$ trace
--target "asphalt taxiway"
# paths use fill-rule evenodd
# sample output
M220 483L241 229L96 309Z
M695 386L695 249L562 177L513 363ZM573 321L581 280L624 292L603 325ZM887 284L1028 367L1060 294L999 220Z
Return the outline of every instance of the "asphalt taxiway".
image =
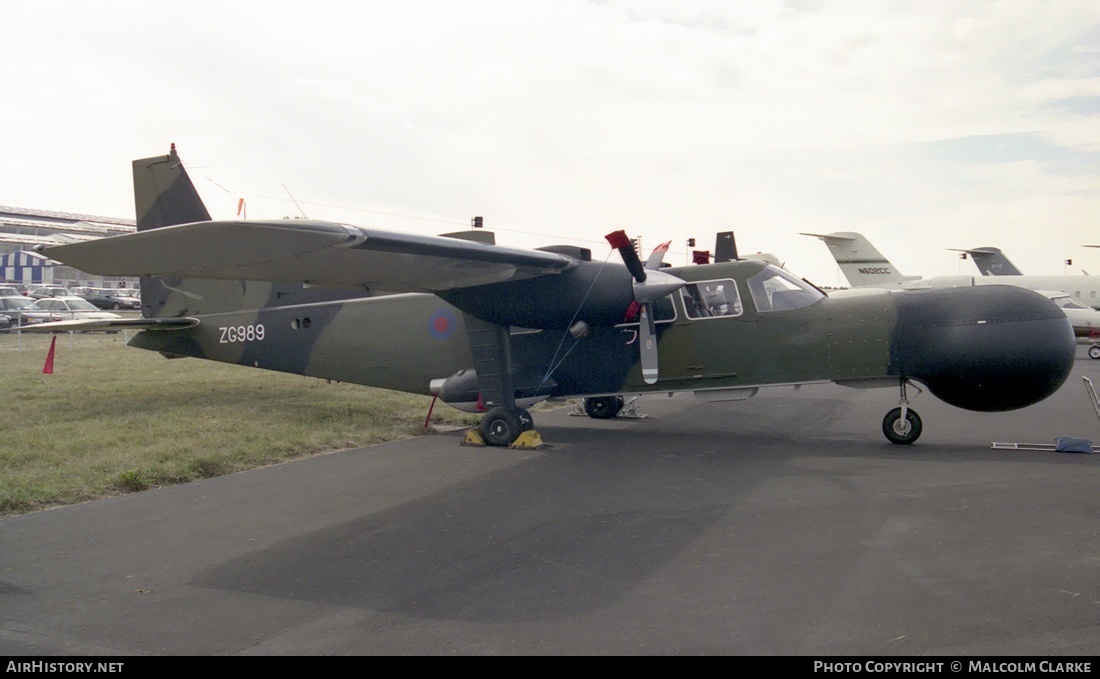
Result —
M1078 655L1100 655L1100 454L995 450L992 441L1050 443L1065 435L1100 441L1100 422L1083 386L1083 375L1100 385L1100 365L1079 348L1074 372L1059 392L1036 406L1008 413L972 413L947 406L926 392L912 401L924 422L923 436L912 446L889 445L880 430L882 416L897 403L895 390L855 390L832 385L769 389L746 401L706 405L689 396L641 398L646 419L600 421L571 416L568 408L535 414L546 449L517 450L460 446L460 431L336 453L259 470L0 520L0 655L223 655Z

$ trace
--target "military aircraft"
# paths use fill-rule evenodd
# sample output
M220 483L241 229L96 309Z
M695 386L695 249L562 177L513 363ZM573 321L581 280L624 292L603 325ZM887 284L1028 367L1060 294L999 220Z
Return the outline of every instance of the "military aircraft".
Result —
M1008 275L986 276L948 275L925 278L918 276L904 275L862 234L854 232L836 232L829 234L801 233L823 241L853 288L863 287L898 288L910 290L989 285L1011 285L1035 290L1058 291L1067 293L1093 309L1100 309L1100 275Z
M1019 287L995 286L833 299L811 284L765 261L746 259L680 267L665 267L658 252L643 263L623 230L610 233L607 259L593 259L590 249L564 245L520 249L498 246L483 232L422 236L314 220L211 221L173 145L168 154L133 161L137 233L40 249L45 255L90 273L141 276L142 318L111 321L59 322L43 329L56 332L113 326L140 329L128 344L172 357L192 357L428 395L457 408L484 413L478 428L467 433L489 445L522 447L535 426L527 408L544 399L584 398L589 415L609 418L623 406L622 394L693 392L704 401L740 400L770 386L833 382L854 387L893 387L900 397L881 422L884 435L893 443L910 444L920 436L923 422L909 404L907 386L920 384L948 404L975 411L1004 411L1030 406L1049 396L1065 382L1075 357L1072 331L1064 314L1045 297Z
M999 248L991 247L981 247L970 249L963 249L949 248L949 250L962 252L964 257L969 256L982 275L1022 275L1021 271L1007 258Z

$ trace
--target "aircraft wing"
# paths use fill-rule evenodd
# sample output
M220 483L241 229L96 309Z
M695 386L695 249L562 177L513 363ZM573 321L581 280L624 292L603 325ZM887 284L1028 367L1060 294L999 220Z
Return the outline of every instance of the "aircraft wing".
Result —
M391 292L436 291L516 280L559 273L574 267L579 260L548 251L516 249L445 236L425 236L370 229L316 220L276 220L272 221L208 221L157 228L130 234L61 245L37 246L40 253L81 270L98 275L142 275L274 281L296 281L318 286L357 287Z
M183 317L181 318L160 318L80 319L44 323L20 327L18 331L26 333L45 333L128 330L179 330L197 326L200 322L198 318Z

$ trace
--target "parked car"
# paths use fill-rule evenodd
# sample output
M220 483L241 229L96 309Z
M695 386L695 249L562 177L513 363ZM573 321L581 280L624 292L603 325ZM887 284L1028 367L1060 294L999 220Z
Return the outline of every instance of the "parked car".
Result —
M14 327L47 322L59 321L64 319L55 313L43 310L37 306L36 301L28 297L19 296L12 296L0 297L0 313L15 319L10 323L9 327Z
M128 309L141 309L141 300L137 297L133 296L133 292L127 289L95 288L87 288L83 297L98 308L115 310Z
M44 310L60 315L66 320L105 320L122 318L119 314L101 310L86 299L75 296L62 296L64 297L47 298L36 301L37 306Z
M30 290L29 296L35 299L41 299L49 297L67 296L72 294L69 289L63 286L44 285Z
M14 289L15 293L24 296L29 296L29 285L15 281L9 281L11 280L2 282L0 289L5 290L1 296L10 296L10 290Z
M4 284L0 286L0 296L20 296L24 294L17 286Z

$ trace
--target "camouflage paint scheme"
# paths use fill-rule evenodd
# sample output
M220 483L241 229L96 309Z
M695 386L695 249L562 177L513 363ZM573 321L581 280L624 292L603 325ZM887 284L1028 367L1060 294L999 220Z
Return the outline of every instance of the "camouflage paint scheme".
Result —
M973 371L984 361L992 368L976 387L993 407L968 398L954 405L977 410L999 410L1030 405L1034 396L1013 399L1018 383L1059 386L1067 374L1058 361L1046 359L1023 347L1014 355L1026 365L1041 365L1038 377L1009 369L1015 360L1004 354L1007 339L1039 335L1061 337L1073 356L1072 330L1053 332L1065 320L1048 312L1044 299L1021 289L1008 289L1016 298L1002 310L1001 322L973 317L966 326L965 303L951 320L925 319L919 326L899 321L899 309L920 310L920 305L906 304L926 297L943 309L947 291L872 295L849 299L825 299L795 312L756 313L747 299L741 316L692 320L686 317L681 296L675 294L676 320L657 324L662 373L656 386L643 383L634 346L636 323L596 329L580 341L566 336L563 351L576 344L551 376L557 387L540 395L556 397L710 389L835 381L883 380L883 386L894 386L901 376L934 377L950 352L922 358L921 350L931 351L943 343L922 346L913 339L945 332L981 347L989 356L967 359ZM144 331L131 340L132 347L428 395L431 381L473 367L462 311L429 294L402 294L215 313L192 309L202 324L174 332ZM513 364L518 390L537 388L552 364L555 349L563 342L564 330L519 333L511 336ZM762 262L742 261L668 270L688 281L732 278L737 281L765 266ZM265 327L263 340L226 341L224 328ZM162 308L186 309L197 305L177 292L169 291ZM981 299L986 288L966 288L964 303ZM1020 318L1017 305L1031 303L1032 318ZM270 284L248 282L245 287L270 288ZM952 403L951 394L936 394Z
M134 160L138 234L41 250L48 256L93 272L149 274L141 260L159 260L163 276L142 275L144 329L129 344L144 349L421 394L433 394L433 382L454 378L443 399L458 407L474 403L488 382L472 368L510 364L514 393L504 397L505 408L516 409L515 400L657 392L722 390L831 381L854 386L895 386L915 379L950 404L973 410L1007 410L1032 405L1054 392L1067 379L1074 356L1073 334L1065 315L1045 297L1019 287L995 286L830 298L806 285L800 307L782 311L758 311L749 282L777 271L765 261L745 260L660 269L686 286L659 302L662 313L655 324L661 375L654 384L644 382L640 367L638 322L623 322L634 278L622 263L588 261L586 252L565 246L520 252L484 245L486 233L452 234L446 240L353 230L354 239L329 223L211 222L206 211L173 149L170 155ZM300 281L232 280L234 272L247 271L250 277L277 271L268 260L291 263L326 275L323 266L292 250L308 240L334 238L320 253L346 248L338 257L370 256L384 268L395 258L393 289L415 289L415 276L435 281L447 267L480 266L487 280L418 292L388 294L365 272L362 285L308 285ZM683 293L695 282L734 280L742 303L736 316L689 318ZM500 359L475 361L469 324L510 329L509 341L494 345ZM257 229L273 238L244 252L233 237L249 237ZM157 234L160 251L140 240L149 230L179 224L187 225ZM588 321L587 333L577 339L567 330L575 317ZM182 325L165 330L153 325L156 319ZM170 273L198 269L203 279ZM175 319L199 319L188 327ZM906 417L904 388L901 415Z

